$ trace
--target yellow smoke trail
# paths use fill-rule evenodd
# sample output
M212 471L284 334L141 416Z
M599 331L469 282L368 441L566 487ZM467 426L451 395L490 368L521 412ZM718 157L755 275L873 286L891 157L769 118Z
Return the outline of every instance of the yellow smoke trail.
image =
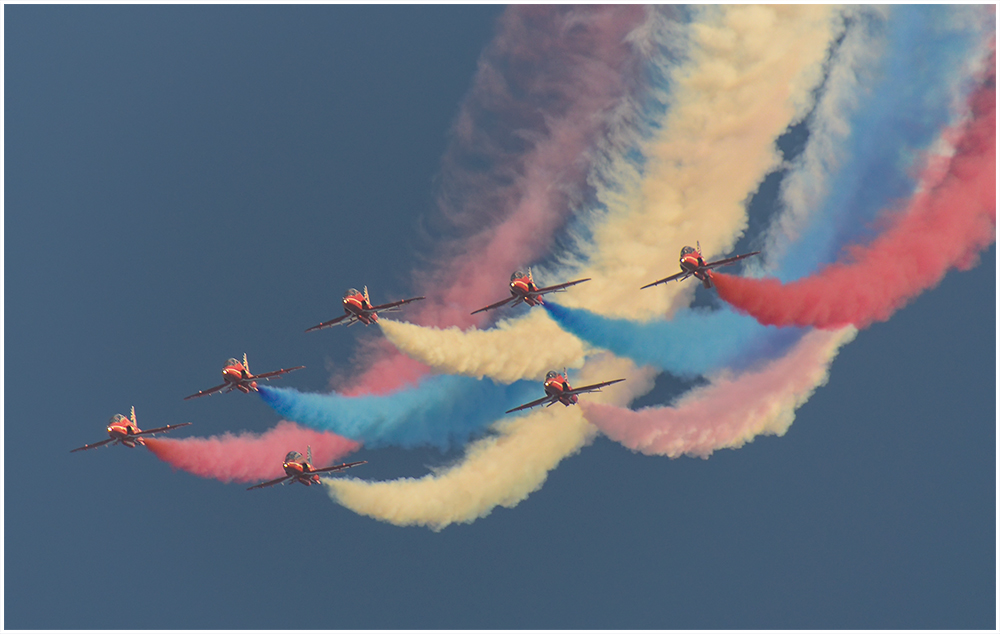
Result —
M579 406L557 405L521 416L512 416L494 425L499 436L482 439L469 445L462 462L421 478L407 478L382 482L369 482L353 479L325 479L331 498L355 512L398 525L420 525L439 530L452 523L470 522L487 515L497 506L512 507L543 485L548 473L564 458L574 454L593 439L596 429L584 420ZM628 376L627 381L609 387L603 392L580 396L589 401L623 405L651 389L654 372L638 369L629 361L602 354L598 359L588 361L587 368L574 383L580 385Z
M732 7L703 8L700 22L691 25L692 61L673 72L669 111L663 132L643 153L652 159L642 177L624 170L613 179L620 187L603 189L598 195L609 213L591 223L592 245L584 245L582 259L563 262L562 271L542 279L567 279L565 271L583 269L593 280L568 303L605 315L649 317L691 300L692 285L638 294L637 287L675 271L680 247L700 239L707 258L728 252L746 226L744 202L779 159L773 143L780 133L807 113L813 88L821 78L822 60L840 25L837 11L827 7ZM328 481L331 497L353 511L396 524L429 526L438 530L454 522L470 522L489 513L496 505L513 506L543 484L549 470L593 439L594 428L583 420L579 407L554 408L496 424L501 435L471 444L461 463L426 477L374 483L349 479ZM629 380L609 389L606 402L623 405L651 388L653 371L637 368L630 362L604 355L583 365L584 377L600 368L603 379L625 377ZM455 357L441 354L438 369L459 374L458 366L484 368L484 361L455 363ZM505 325L509 339L529 336L526 318ZM512 376L514 371L492 369L496 376ZM620 374L603 370L620 363Z
M569 267L575 275L593 278L584 292L567 297L565 304L609 316L645 319L658 316L691 300L694 284L679 284L638 292L639 287L680 270L677 263L680 248L700 240L706 259L728 254L747 226L745 201L781 160L774 141L783 132L806 115L812 104L812 91L822 78L823 62L831 42L843 26L839 12L828 6L767 6L708 7L703 10L705 20L691 26L691 62L672 72L670 106L662 132L643 149L648 160L641 181L623 161L613 167L622 173L605 177L613 181L638 184L632 190L604 197L607 214L592 220L589 239L581 242L580 257L565 263L564 271L548 277L561 277Z
M812 91L821 78L822 65L828 46L840 29L839 13L828 7L706 7L702 22L693 25L691 62L672 71L672 93L661 98L672 103L661 133L647 143L642 153L650 158L642 178L626 160L616 160L603 166L603 179L616 185L602 188L597 195L609 212L591 221L592 242L581 242L582 258L564 262L558 270L538 273L545 285L584 276L594 279L557 297L559 302L613 317L650 318L691 302L695 284L675 284L639 292L639 287L676 271L680 246L701 241L706 257L727 253L746 227L745 201L779 160L774 141L787 127L803 117L811 103ZM579 367L583 343L569 344L573 336L558 333L551 321L534 310L525 318L507 320L494 331L389 326L385 334L402 352L445 373L486 376L505 383L520 378L535 378L553 367ZM531 349L541 357L536 365L530 361Z
M452 523L473 521L488 514L497 506L512 507L541 486L551 470L565 457L575 453L592 439L597 430L584 420L578 408L553 407L495 425L495 429L502 435L477 441L469 446L461 463L444 471L419 478L405 478L382 482L368 482L350 478L325 481L334 500L355 512L397 525L422 525L438 531Z
M382 319L379 323L386 338L410 357L430 366L451 374L459 374L479 378L488 377L495 381L509 384L519 379L542 380L547 371L567 367L576 369L583 366L584 358L591 348L575 337L563 330L539 307L520 319L500 321L490 330L470 329L463 331L457 327L441 329Z

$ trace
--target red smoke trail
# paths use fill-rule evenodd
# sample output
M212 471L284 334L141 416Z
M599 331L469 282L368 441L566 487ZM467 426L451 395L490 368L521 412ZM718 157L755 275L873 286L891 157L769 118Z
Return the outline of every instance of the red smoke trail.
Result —
M250 482L276 478L284 473L281 465L288 451L297 450L305 456L307 447L311 445L315 466L327 466L343 456L357 450L360 444L329 432L320 432L300 427L292 422L282 421L276 427L260 435L248 432L235 435L230 433L206 438L164 439L147 439L145 443L148 449L159 458L174 467L205 478L212 478L227 482Z
M971 98L972 119L961 129L946 131L946 138L959 137L954 157L935 157L923 173L924 190L916 194L902 210L889 218L889 227L869 245L851 247L847 254L848 263L836 263L811 276L785 285L774 279L750 279L721 274L713 275L720 297L741 311L749 314L762 324L784 326L812 326L829 329L851 324L861 328L886 319L919 293L938 284L950 268L969 269L978 262L978 252L996 240L996 114L995 61L989 79Z
M554 234L564 225L574 202L582 199L595 145L608 131L614 111L630 88L638 84L639 54L625 37L647 17L646 8L631 6L592 7L518 6L509 8L500 19L497 36L482 55L475 80L454 124L451 142L442 162L442 183L438 203L441 217L427 219L435 239L432 250L437 254L423 271L415 272L415 288L428 299L408 309L406 319L422 325L469 327L488 317L469 315L471 311L505 296L510 272L534 261L549 250ZM428 367L382 346L362 352L358 362L368 361L364 374L348 380L347 394L383 393L413 382L430 371ZM440 235L456 236L442 242Z

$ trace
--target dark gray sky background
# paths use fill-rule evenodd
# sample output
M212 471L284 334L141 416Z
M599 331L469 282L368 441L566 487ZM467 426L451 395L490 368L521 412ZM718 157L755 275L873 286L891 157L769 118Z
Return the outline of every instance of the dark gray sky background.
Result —
M107 418L134 405L142 428L193 421L179 436L268 429L279 419L259 398L234 393L186 403L181 397L214 384L224 359L247 352L255 371L305 364L281 384L317 392L326 388L332 369L346 370L360 337L377 337L377 329L330 330L304 336L304 328L337 315L343 289L366 284L385 299L407 294L411 271L428 246L415 237L420 216L431 213L446 136L493 32L501 7L5 6L5 379L4 626L8 628L365 628L995 628L996 256L992 246L972 272L953 273L890 320L862 332L834 361L830 380L800 411L789 432L702 460L642 457L602 437L553 471L543 487L514 508L439 532L381 524L333 504L321 488L287 487L253 492L174 470L145 451L117 447L69 455L71 448L102 439ZM452 456L392 449L360 452L366 479L418 476Z

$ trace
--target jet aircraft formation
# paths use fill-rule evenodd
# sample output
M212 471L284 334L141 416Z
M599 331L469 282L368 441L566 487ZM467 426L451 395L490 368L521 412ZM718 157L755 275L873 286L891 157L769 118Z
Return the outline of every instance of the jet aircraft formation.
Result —
M399 311L403 305L425 299L423 295L372 306L366 285L361 293L353 288L348 289L342 299L343 315L307 329L306 333L340 325L350 326L359 322L367 326L378 322L378 312ZM249 490L296 482L308 486L320 483L320 474L335 473L367 463L360 461L323 467L314 467L311 448L307 446L307 459L294 449L289 451L282 462L283 476L251 486ZM624 381L624 377L575 388L570 387L567 370L549 371L543 383L545 396L506 411L509 414L543 405L548 407L558 403L568 406L578 404L580 394L600 392L602 388ZM254 375L249 369L246 353L241 362L235 358L228 359L222 370L223 383L183 398L188 400L221 392L239 391L245 394L258 391L258 383L301 369L306 366L296 366ZM523 303L531 307L544 304L544 294L562 291L592 279L585 278L539 288L535 283L529 267L526 274L519 270L511 275L509 286L510 297L476 310L472 314ZM120 444L132 448L138 445L145 445L144 438L190 425L190 421L141 431L138 426L133 405L130 418L115 413L106 428L109 438L73 449L70 453L108 445ZM696 247L682 247L679 262L682 271L644 286L640 290L671 281L681 281L693 276L700 280L705 288L712 288L712 269L731 264L760 253L756 251L711 262L704 262L699 242Z

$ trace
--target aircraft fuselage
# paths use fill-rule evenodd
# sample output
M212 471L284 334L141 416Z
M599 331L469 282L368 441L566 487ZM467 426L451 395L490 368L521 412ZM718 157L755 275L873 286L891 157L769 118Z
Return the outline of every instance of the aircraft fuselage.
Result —
M526 276L522 278L516 278L510 282L510 289L512 296L518 297L530 306L536 306L544 303L542 297L534 294L538 289L532 280Z
M222 373L223 379L229 386L228 391L235 389L247 394L251 391L256 391L257 387L256 381L248 381L251 377L242 364L238 363L234 365L229 365L223 368Z
M133 448L138 444L143 444L141 438L136 438L133 436L141 430L128 423L124 424L115 423L108 426L107 430L110 437L114 439L116 444L119 443L129 447Z
M282 464L286 475L295 477L295 481L308 486L321 483L319 475L309 473L311 469L308 463L293 461Z
M556 397L558 401L567 406L578 403L578 396L574 394L566 395L563 393L572 389L571 388L565 378L560 375L545 381L544 388L547 395Z
M377 313L371 311L371 305L360 292L359 294L345 296L342 301L346 315L352 316L363 323L367 326L378 321L378 317Z
M711 275L709 270L705 269L705 263L699 252L688 252L680 257L680 266L683 271L691 274L701 281L706 288L712 288Z

